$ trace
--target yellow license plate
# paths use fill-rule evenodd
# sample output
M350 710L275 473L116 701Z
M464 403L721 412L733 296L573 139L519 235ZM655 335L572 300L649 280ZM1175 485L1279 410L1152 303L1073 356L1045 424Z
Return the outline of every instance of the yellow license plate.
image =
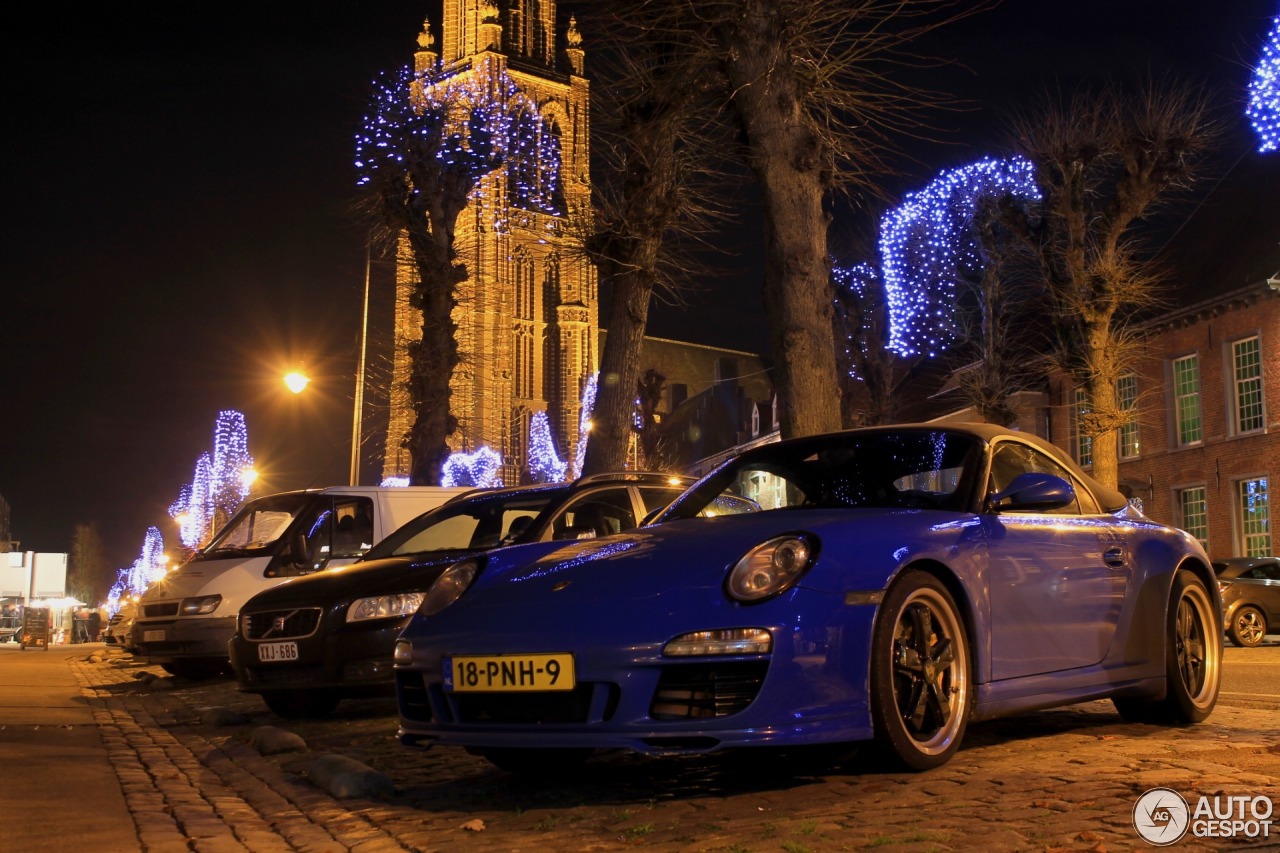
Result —
M447 691L458 692L552 691L571 690L575 687L574 657L568 653L551 654L478 656L456 656L443 660L444 687Z

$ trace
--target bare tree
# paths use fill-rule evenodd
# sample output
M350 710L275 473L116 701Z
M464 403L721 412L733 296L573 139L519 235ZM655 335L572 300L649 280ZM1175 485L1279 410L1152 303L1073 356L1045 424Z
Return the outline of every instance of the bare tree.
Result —
M1220 132L1202 91L1173 83L1148 82L1133 94L1111 86L1096 92L1082 91L1065 101L1050 99L1013 121L1014 145L1036 164L1036 180L1043 193L1043 216L1031 235L1044 282L1055 306L1060 338L1058 349L1059 365L1086 390L1089 410L1078 425L1082 434L1092 439L1094 477L1113 488L1118 482L1117 432L1134 414L1117 401L1116 381L1132 368L1136 344L1135 316L1160 303L1159 277L1141 240L1140 226L1178 191L1191 186Z
M107 562L105 543L96 525L79 523L74 526L68 557L67 584L69 594L91 605L105 600L113 579L113 570Z
M989 198L980 203L969 225L974 234L972 263L959 276L961 292L958 306L958 344L949 361L957 368L953 377L958 391L985 422L1012 427L1019 417L1011 398L1042 380L1049 366L1043 354L1051 336L1044 334L1044 324L1036 321L1045 307L1042 291L1020 256L1012 250L1020 230L1025 230L1030 204L1011 195L997 198Z
M642 387L642 348L650 305L656 291L679 303L692 267L683 248L697 243L722 213L708 184L713 175L704 132L709 111L706 83L688 74L687 54L668 41L675 33L655 37L653 7L645 0L629 0L611 5L611 17L604 24L604 60L597 65L593 117L593 147L600 164L585 246L598 271L601 282L613 290L601 360L599 382L583 469L587 473L623 469L636 423L637 403Z
M831 190L873 190L876 177L889 171L884 160L898 134L918 132L913 120L923 104L923 94L893 73L911 59L904 49L916 37L946 21L938 12L955 5L944 0L846 0L826 3L809 0L684 0L663 4L679 10L684 31L699 39L703 55L713 58L727 86L729 104L744 143L746 160L761 187L764 210L764 305L769 317L783 437L839 429L841 419L835 355L831 346L832 313L827 244L828 213L824 206ZM978 11L988 4L971 4L960 15Z

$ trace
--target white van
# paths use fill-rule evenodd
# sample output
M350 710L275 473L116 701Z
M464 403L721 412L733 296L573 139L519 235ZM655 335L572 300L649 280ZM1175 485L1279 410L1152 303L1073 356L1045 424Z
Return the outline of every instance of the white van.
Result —
M410 520L471 489L436 487L366 487L352 486L280 493L247 501L202 550L147 589L141 597L132 629L132 647L136 655L144 656L173 674L194 678L209 677L227 669L228 644L235 631L239 609L250 597L287 579L354 562L378 541Z

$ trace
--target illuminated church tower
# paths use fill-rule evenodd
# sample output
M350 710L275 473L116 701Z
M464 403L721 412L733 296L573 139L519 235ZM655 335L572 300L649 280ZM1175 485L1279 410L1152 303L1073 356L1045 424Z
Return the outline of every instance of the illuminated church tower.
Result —
M597 368L598 299L595 269L570 243L566 212L589 210L589 91L583 72L582 39L571 19L560 51L556 49L556 0L444 0L440 51L428 20L418 38L415 66L419 72L438 69L451 77L506 75L537 110L535 151L559 150L558 156L542 157L533 169L500 168L480 179L457 225L455 246L470 275L459 287L459 304L454 313L462 361L452 379L452 408L460 427L449 442L454 450L472 452L487 446L503 455L505 483L518 483L527 467L530 420L536 411L546 411L561 460L572 459L579 432L579 410L583 388ZM421 314L408 305L414 265L400 262L397 271L396 342L390 421L383 476L405 476L409 469L408 451L401 445L413 419L405 384L408 374L407 342L421 335ZM538 184L538 204L520 190L520 185Z

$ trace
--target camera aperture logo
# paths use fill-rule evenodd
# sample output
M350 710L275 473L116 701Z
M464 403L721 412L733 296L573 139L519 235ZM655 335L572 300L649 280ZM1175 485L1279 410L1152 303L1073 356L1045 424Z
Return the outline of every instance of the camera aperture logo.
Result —
M1135 803L1132 816L1135 829L1144 840L1155 846L1168 846L1182 839L1188 833L1197 838L1233 838L1240 836L1250 839L1269 838L1274 803L1266 796L1228 795L1199 796L1193 810L1182 795L1170 788L1154 788L1144 793Z
M1136 802L1133 811L1133 823L1140 836L1149 843L1159 846L1166 846L1177 842L1186 834L1189 824L1190 810L1184 798L1174 790L1166 788L1154 788L1144 793Z

